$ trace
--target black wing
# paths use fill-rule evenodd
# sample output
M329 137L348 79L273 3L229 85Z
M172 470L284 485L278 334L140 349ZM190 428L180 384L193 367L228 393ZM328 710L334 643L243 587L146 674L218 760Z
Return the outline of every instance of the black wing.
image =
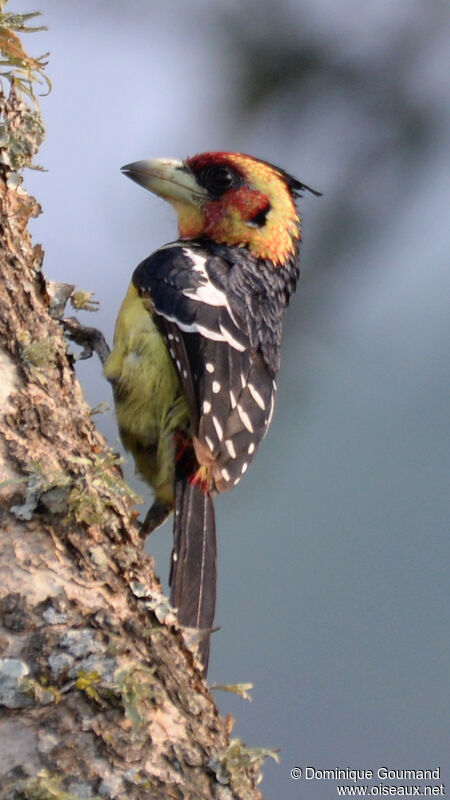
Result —
M275 371L267 362L260 348L255 347L255 335L250 326L248 316L240 298L231 292L239 277L234 272L240 265L216 255L203 244L176 242L159 250L140 264L133 275L133 283L142 295L148 295L178 373L189 407L194 446L199 464L207 467L211 490L225 491L237 483L245 472L270 423L276 395Z

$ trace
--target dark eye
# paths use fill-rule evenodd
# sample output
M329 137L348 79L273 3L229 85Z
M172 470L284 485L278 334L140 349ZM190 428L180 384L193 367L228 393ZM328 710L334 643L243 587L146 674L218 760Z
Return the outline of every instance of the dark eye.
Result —
M210 165L203 168L197 176L199 182L213 197L219 197L230 189L237 188L242 185L243 181L242 177L232 169L225 165Z

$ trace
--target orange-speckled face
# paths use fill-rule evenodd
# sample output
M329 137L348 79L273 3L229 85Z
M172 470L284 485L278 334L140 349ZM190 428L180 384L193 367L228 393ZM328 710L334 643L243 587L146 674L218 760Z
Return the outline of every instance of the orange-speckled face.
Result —
M178 215L180 237L189 240L206 236L217 242L238 246L247 246L257 257L270 259L275 266L285 264L296 251L296 242L300 237L300 221L294 201L296 193L309 188L282 170L268 163L240 153L210 152L188 158L185 162L168 159L150 159L126 165L121 170L131 179L167 200L173 205ZM310 189L315 194L320 194Z
M247 245L254 255L264 258L270 258L273 263L282 264L293 254L296 240L300 238L300 222L292 193L284 173L271 165L242 154L228 153L206 153L187 159L185 164L194 176L198 184L207 191L207 196L202 204L194 209L183 209L176 203L179 219L180 236L188 238L204 235L216 241L239 246Z

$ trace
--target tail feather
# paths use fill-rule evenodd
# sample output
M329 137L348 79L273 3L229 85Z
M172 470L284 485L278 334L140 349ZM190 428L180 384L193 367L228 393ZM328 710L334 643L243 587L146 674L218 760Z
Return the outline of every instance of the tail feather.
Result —
M172 554L170 577L170 598L172 603L178 610L179 623L184 627L204 631L205 635L199 640L198 653L206 675L208 664L210 631L213 625L216 596L216 544L214 506L211 496L197 484L192 484L182 475L176 475L175 487L174 544Z

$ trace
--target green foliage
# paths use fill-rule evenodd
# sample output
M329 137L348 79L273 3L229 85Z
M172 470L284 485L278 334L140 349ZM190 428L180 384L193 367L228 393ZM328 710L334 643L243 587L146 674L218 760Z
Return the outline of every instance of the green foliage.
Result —
M27 56L17 32L24 33L46 30L43 26L31 27L26 23L38 13L22 14L13 14L3 13L7 0L0 0L0 165L6 168L8 188L20 188L22 178L18 171L26 166L35 169L41 168L31 163L44 138L45 130L35 95L35 86L46 85L48 94L51 88L50 80L44 73L47 54L34 58ZM7 79L11 84L11 90L8 98L3 86L3 79Z
M16 32L27 33L46 30L46 26L31 27L27 25L28 21L40 15L39 11L26 14L10 14L2 12L8 0L0 0L0 76L16 83L23 92L33 100L35 99L34 89L35 83L47 86L47 94L51 89L51 82L44 72L47 63L48 52L36 58L31 57L27 55Z

